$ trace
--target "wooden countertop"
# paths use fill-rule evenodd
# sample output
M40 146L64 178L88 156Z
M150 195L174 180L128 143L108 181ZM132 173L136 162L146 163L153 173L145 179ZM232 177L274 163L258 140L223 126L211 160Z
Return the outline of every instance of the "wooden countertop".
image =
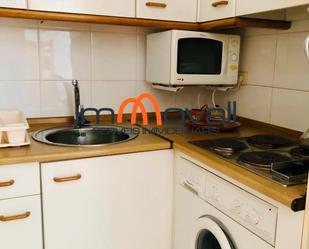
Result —
M149 151L165 149L171 148L171 143L157 136L150 134L140 134L138 137L128 142L105 146L88 148L65 147L48 145L34 141L31 137L31 145L23 147L0 149L0 165L15 164L33 162L46 162L66 160L85 158L119 154ZM32 131L53 126L56 124L46 124L44 125L40 125L32 126L31 132Z
M295 140L298 138L300 133L286 130L284 129L276 129L272 127L253 122L243 121L243 125L236 131L232 132L217 134L194 134L190 133L184 134L170 134L172 130L171 129L169 134L163 133L159 135L169 140L173 143L173 148L180 151L197 160L235 180L289 207L295 208L295 205L303 205L305 192L307 184L303 184L295 186L284 187L267 179L253 173L232 163L228 162L221 158L213 154L195 146L187 142L190 141L212 139L223 137L245 137L260 134L272 134L283 135ZM155 127L153 124L151 124L145 128L151 129ZM165 126L162 128L168 128L173 129L173 126Z
M244 122L242 126L236 131L227 133L215 134L191 134L193 133L179 134L163 133L158 136L151 134L142 132L138 137L128 142L119 144L99 147L87 148L62 147L43 144L35 141L31 138L31 145L26 147L0 149L0 165L15 164L33 162L46 162L77 159L101 156L130 153L157 150L171 148L171 143L175 149L180 151L235 180L287 206L292 207L296 201L304 201L304 194L306 191L306 184L288 187L283 187L271 181L257 175L249 171L222 159L187 142L197 140L212 139L222 137L244 137L259 134L275 134L288 136L293 139L297 138L300 134L252 123ZM42 128L55 126L55 123L51 124L47 123L43 125L40 123L31 126L31 132ZM144 128L150 129L155 128L154 123ZM176 127L168 126L162 127L174 129Z

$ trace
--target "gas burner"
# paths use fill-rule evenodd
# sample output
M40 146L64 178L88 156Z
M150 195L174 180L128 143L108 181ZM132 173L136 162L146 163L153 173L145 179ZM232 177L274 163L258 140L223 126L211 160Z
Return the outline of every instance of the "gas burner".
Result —
M234 138L222 138L224 139L220 139L212 140L210 143L210 148L216 152L225 156L230 156L237 152L244 150L248 148L246 144L245 143Z
M289 157L278 153L263 151L258 151L254 152L246 152L241 154L238 160L238 161L246 164L252 167L257 168L261 170L270 170L273 163L277 163L282 162L289 161L292 159Z
M284 147L288 146L292 144L292 141L286 138L278 136L272 135L254 135L256 136L249 137L247 140L248 143L253 146L262 149L271 149Z
M302 158L309 158L309 146L299 146L294 148L290 151L291 155L295 156L293 157Z

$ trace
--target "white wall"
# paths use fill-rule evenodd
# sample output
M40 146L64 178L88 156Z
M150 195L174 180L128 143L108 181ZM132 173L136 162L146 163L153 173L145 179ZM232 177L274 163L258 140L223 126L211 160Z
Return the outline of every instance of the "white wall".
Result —
M240 70L248 72L248 85L244 86L237 92L234 91L228 94L228 98L238 102L238 114L241 116L272 124L279 126L301 131L309 130L309 60L305 57L304 48L304 40L309 34L309 13L306 12L304 6L286 11L287 19L294 20L291 29L287 31L283 31L260 29L246 29L243 33ZM218 102L224 104L227 99L226 94L219 94Z
M146 33L152 30L142 28L106 25L95 25L75 23L51 22L47 21L43 23L33 20L24 20L0 18L0 109L18 109L22 111L29 117L69 116L73 114L73 89L70 83L72 79L79 79L81 88L82 104L87 107L111 107L117 110L124 98L135 97L142 92L151 92L157 99L162 109L178 106L196 106L198 90L193 88L187 89L183 92L176 94L153 90L150 85L145 82ZM150 111L152 110L150 103L145 103Z
M74 23L48 22L41 23L34 20L22 20L1 18L0 23L0 109L18 109L24 111L27 117L69 116L73 114L73 91L70 81L74 78L80 80L81 85L82 105L97 107L111 107L117 110L121 102L128 97L135 97L142 92L151 92L157 99L162 110L168 107L198 107L197 96L201 92L200 104L206 103L210 104L210 92L201 88L192 87L175 94L152 89L150 85L145 82L145 64L146 34L152 30L142 28L106 25L95 25ZM286 11L289 19L295 19L291 29L287 31L256 29L245 29L242 41L241 70L248 72L248 85L243 87L238 91L217 94L217 102L225 106L228 99L237 100L238 104L238 115L296 130L305 131L309 126L309 61L305 58L303 45L304 39L309 33L309 15L302 7ZM149 111L153 110L150 103L145 103Z

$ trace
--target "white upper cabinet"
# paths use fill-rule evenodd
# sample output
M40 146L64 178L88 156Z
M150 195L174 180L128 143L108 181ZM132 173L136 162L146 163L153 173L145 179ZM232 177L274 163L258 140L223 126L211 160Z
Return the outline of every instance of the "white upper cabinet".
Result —
M162 20L175 21L192 22L196 22L197 18L197 0L161 0L157 1L137 0L136 3L136 17L139 18L151 19Z
M28 0L29 9L37 10L50 11L60 12L75 13L91 14L100 15L114 16L131 17L135 17L135 0Z
M266 0L237 0L236 15L239 16L256 13L263 12L280 9L292 7L307 4L309 3L309 0L278 0L274 1Z
M234 17L235 15L236 0L199 0L199 14L198 21L201 22L216 20Z
M14 8L18 8L25 9L27 8L27 0L0 0L0 7Z
M42 164L42 184L45 249L107 249L111 248L124 249L171 249L172 198L173 150L163 150L161 151L102 157L69 161Z

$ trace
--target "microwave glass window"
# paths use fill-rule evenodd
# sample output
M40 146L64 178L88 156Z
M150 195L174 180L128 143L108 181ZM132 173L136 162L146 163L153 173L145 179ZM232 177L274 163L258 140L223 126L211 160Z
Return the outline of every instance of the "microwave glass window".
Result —
M200 38L186 38L182 39L179 39L178 44L177 73L180 74L202 74L217 75L221 74L222 62L223 47L223 43L219 41L210 39Z

